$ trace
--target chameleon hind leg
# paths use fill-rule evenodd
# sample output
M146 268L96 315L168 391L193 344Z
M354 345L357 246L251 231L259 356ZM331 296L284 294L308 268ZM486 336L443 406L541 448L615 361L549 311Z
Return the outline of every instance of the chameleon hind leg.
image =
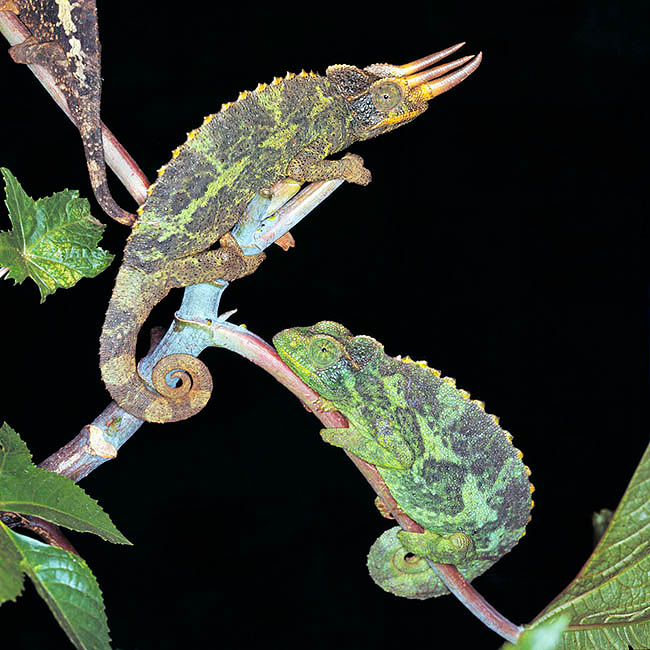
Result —
M404 549L408 552L421 557L425 557L435 562L458 565L475 556L474 542L470 536L462 532L458 532L442 535L426 529L423 533L415 533L404 531L398 531L397 536Z
M241 249L232 235L228 233L219 239L220 247L178 259L169 261L166 266L168 288L176 288L220 280L231 281L253 273L265 258L265 253L248 256L244 255Z
M470 536L462 532L455 532L443 535L426 529L421 533L408 532L397 528L397 538L406 552L422 557L426 557L434 562L458 565L473 558L476 554L474 542ZM375 505L382 516L386 518L394 518L392 513L381 498L377 497L375 501ZM398 511L404 512L397 506Z

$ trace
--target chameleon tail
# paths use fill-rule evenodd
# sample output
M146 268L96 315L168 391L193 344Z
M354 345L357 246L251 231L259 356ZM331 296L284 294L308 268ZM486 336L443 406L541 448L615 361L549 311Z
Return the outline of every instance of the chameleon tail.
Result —
M374 582L383 589L398 596L421 600L448 594L450 593L445 584L430 567L425 559L409 553L404 549L396 534L402 529L398 526L385 531L376 541L371 548L368 557L368 566L370 574ZM495 561L476 559L465 562L456 567L469 582L484 573Z
M77 122L83 144L91 185L97 201L106 214L122 224L131 225L135 222L136 216L120 207L113 198L107 182L101 123L99 114L87 114L94 109L86 110L86 120L81 120Z
M186 419L197 413L206 405L212 390L212 379L206 366L195 357L185 354L173 354L163 358L155 365L151 382L160 395L153 391L138 373L135 359L137 335L152 309L168 292L164 281L157 274L146 273L133 267L123 264L118 272L115 288L108 308L100 341L100 367L103 380L110 394L120 407L134 416L143 420L162 423ZM180 380L178 387L170 387L165 378L171 371L172 377Z

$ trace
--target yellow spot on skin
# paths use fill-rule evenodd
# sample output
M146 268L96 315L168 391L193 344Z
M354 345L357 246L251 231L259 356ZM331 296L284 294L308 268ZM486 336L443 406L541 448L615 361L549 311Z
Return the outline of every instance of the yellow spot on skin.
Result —
M264 90L268 87L268 84L264 83L259 83L257 87L255 88L255 92L260 92Z
M535 503L532 499L531 501L531 507L530 505L531 510L532 510L535 504Z
M166 169L168 165L166 164L162 166L157 170L157 173L159 177L163 174Z
M173 418L173 409L169 406L164 399L152 401L145 410L145 419L149 421L159 422L163 421L167 421Z
M456 385L456 379L451 377L443 377L443 381L444 381L455 387Z
M197 134L198 132L198 128L196 129L194 129L188 133L187 134L188 141L194 138Z
M498 417L492 414L489 414L492 419L493 419L494 423L498 425L500 421Z
M532 494L535 490L534 484L530 483L530 493Z
M136 213L140 216L141 216L143 212L143 206L141 205L137 208Z
M228 102L223 104L222 105L220 110L222 111L224 111L226 110L232 106L232 102Z
M77 30L76 26L72 18L72 10L78 7L78 5L73 5L67 0L59 0L58 5L58 18L65 32L68 36L72 33L76 32Z
M285 79L289 80L294 78L296 76L295 73L287 72L285 78Z
M180 152L181 148L179 145L172 153L172 158L177 158Z
M131 380L132 362L132 357L127 354L122 354L109 359L106 363L102 365L102 375L105 382L113 386L119 386L127 383Z
M301 77L307 77L308 75L308 74L303 68L299 74L298 76Z
M204 117L203 124L205 124L211 121L215 116L215 114L210 114Z
M279 77L274 77L273 82L272 80L271 85L276 85L282 82L282 79Z
M239 101L246 98L250 93L251 92L244 90L246 91L242 91L239 93L237 101Z
M464 398L469 399L470 399L470 393L462 389L459 389L459 392Z
M529 467L525 465L524 468L527 476L528 478L531 474L531 471Z
M195 408L202 408L208 401L211 395L211 391L203 390L195 390L190 393L190 407L194 409Z

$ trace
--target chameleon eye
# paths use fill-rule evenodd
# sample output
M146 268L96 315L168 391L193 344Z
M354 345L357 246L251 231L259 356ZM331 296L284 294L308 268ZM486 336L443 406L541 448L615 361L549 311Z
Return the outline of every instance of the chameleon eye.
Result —
M311 341L309 350L312 363L319 368L322 369L329 367L341 357L343 352L340 345L329 336L317 336Z
M371 95L374 104L377 109L381 111L390 111L402 102L404 94L401 85L391 81L383 81L378 83L372 88Z

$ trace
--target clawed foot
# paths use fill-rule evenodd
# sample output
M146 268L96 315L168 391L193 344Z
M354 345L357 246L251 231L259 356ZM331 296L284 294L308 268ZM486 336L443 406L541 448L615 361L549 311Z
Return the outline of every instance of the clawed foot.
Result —
M341 162L345 169L345 180L347 181L365 186L371 182L372 178L371 172L366 167L365 169L363 159L358 155L351 153L346 153L341 160Z
M222 250L229 252L233 259L233 264L230 266L234 266L234 261L237 260L238 271L234 275L234 277L224 277L225 280L233 280L253 273L259 266L266 257L264 253L260 253L255 255L245 255L236 240L230 232L228 232L220 238L219 243Z
M400 542L407 551L421 557L425 557L435 562L458 565L475 556L475 546L471 537L461 531L445 535L441 535L428 530L423 533L413 533L402 531L396 533Z

